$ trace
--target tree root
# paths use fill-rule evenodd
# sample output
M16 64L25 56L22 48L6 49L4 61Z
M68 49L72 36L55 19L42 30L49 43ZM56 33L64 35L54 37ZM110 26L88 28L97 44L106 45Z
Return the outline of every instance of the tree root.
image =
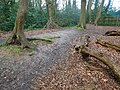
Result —
M47 42L52 42L52 40L48 39L36 38L27 38L27 40L31 41L35 40L39 40Z
M61 27L57 25L54 21L51 20L50 19L44 27L45 28L52 29L59 28Z
M43 38L35 37L27 37L27 39L28 41L39 40L47 42L53 42L53 39L58 38L62 38L60 36L56 36L54 37Z
M120 45L112 44L108 42L102 41L104 40L97 39L97 42L96 43L109 48L115 49L115 50L120 52Z
M22 48L29 48L29 44L27 39L26 39L24 34L18 34L12 33L11 36L9 36L3 44L4 45L17 44L21 45Z
M25 38L27 39L27 43L29 41L39 40L51 43L54 41L52 39L56 38L60 38L58 35L58 37L44 38L40 38L36 37L32 38L34 37L29 37ZM10 38L8 39L2 43L0 45L1 46L13 44L17 44L21 45L21 43L17 41L17 40L13 38ZM22 46L22 48L27 48L24 46ZM28 45L30 46L29 43ZM29 48L31 47L26 47Z
M116 31L109 31L105 33L105 36L120 36L120 30Z

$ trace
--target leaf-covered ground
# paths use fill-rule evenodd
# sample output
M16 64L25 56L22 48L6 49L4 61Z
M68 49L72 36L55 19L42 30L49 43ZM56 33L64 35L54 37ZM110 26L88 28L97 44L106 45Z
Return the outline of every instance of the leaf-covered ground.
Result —
M120 90L120 82L113 78L114 77L110 71L109 73L108 67L104 65L104 64L93 58L89 61L89 63L82 59L81 55L79 54L74 54L70 53L71 55L61 64L53 66L49 74L46 76L36 78L36 82L37 81L35 86L34 89L39 90ZM89 46L93 51L102 53L108 56L113 62L114 63L120 67L120 53L115 50L111 49L112 48L107 48L95 43L97 38L99 38L111 43L115 44L120 45L120 37L118 36L112 36L106 37L108 36L102 36L106 31L118 29L120 28L110 27L105 27L99 26L93 27L95 26L90 26L90 28L86 31L82 33L90 35L90 46ZM99 70L91 70L88 66L88 64L97 68L102 68ZM79 41L79 40L77 37L73 45ZM92 29L92 30L90 29L91 27ZM93 31L94 30L96 31Z
M38 42L32 42L36 45L37 49L34 51L21 50L18 46L10 46L9 48L5 46L0 48L0 90L119 90L120 86L119 81L113 78L113 77L109 71L107 66L106 66L97 60L93 58L89 58L92 59L88 62L87 62L83 59L82 58L80 54L73 54L74 51L73 46L78 42L80 37L86 34L90 35L90 46L89 46L93 51L100 52L104 53L104 54L109 56L114 63L116 63L116 65L120 66L120 53L110 48L107 48L95 43L96 39L97 38L101 38L106 41L108 41L115 44L120 44L120 37L118 36L111 37L111 36L107 37L102 35L107 31L112 30L120 30L120 27L112 27L96 26L88 25L86 30L82 31L74 30L60 30L44 31L45 30L39 31L33 31L25 32L26 36L32 37L49 38L54 37L53 42L54 43ZM99 70L91 70L88 66L88 64L102 69ZM4 34L4 35L0 34L0 39L1 41L8 36L8 34ZM55 38L58 37L60 38Z

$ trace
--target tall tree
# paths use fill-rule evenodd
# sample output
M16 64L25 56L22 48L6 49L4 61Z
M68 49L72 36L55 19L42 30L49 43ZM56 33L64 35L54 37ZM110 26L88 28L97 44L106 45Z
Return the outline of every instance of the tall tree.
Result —
M109 8L111 4L111 1L113 0L109 0L108 3L108 4L105 10L105 16L106 16Z
M85 29L86 27L86 0L81 0L81 10L80 17L80 21L78 25L78 27L80 27Z
M67 0L66 0L65 5L66 3L65 8L66 10L68 7Z
M72 8L71 7L71 0L68 0L68 9Z
M48 19L49 19L47 23L47 28L52 28L50 29L54 28L58 28L58 26L55 22L55 12L56 14L55 9L55 3L54 5L55 1L56 0L46 0L47 7L48 15Z
M92 21L91 12L92 14L91 6L92 8L92 1L94 0L89 0L88 3L87 14L88 12L88 22L91 23Z
M28 43L26 37L25 39L24 30L23 32L24 28L25 18L27 14L28 0L20 0L19 5L19 6L16 19L14 28L11 34L7 40L6 41L7 44L12 44L17 43L21 44L23 48L26 47L28 47Z
M93 19L95 20L95 19L97 15L96 15L98 11L99 4L99 0L95 0L95 2L94 6L95 6L93 11L94 17Z
M96 18L94 22L95 25L97 25L99 19L100 19L103 7L105 0L102 0L101 5L100 4L99 10L97 14Z
M72 5L75 10L76 10L77 6L76 4L76 0L73 0L73 5Z
M42 2L43 4L42 0L39 0L38 3L40 10L40 15L44 17L45 17L45 16L42 6Z
M53 0L53 5L54 3L53 7L54 6L53 10L54 8L53 12L54 10L54 18L56 21L57 15L56 16L57 11L57 7L58 5L57 4L57 0Z

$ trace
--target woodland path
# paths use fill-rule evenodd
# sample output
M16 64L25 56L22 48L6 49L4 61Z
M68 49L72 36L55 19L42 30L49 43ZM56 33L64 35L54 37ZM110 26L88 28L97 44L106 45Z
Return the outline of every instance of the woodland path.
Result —
M29 37L33 37L45 38L50 37L59 37L54 40L54 43L50 44L44 43L39 43L37 49L34 53L34 55L30 55L26 53L26 54L18 56L12 55L8 55L1 52L0 53L0 90L5 90L3 89L10 90L31 90L32 86L32 84L34 80L37 76L42 76L46 75L49 70L54 64L63 63L62 61L65 60L66 57L69 57L69 53L67 53L71 50L69 49L71 45L73 40L80 35L80 31L74 30L64 30L62 31L53 32L37 35L33 35Z
M0 90L32 90L34 87L37 77L45 77L53 66L55 65L64 64L64 60L66 60L70 55L71 51L70 47L71 48L75 39L81 37L85 34L92 36L93 34L97 36L100 35L101 35L106 31L110 29L99 31L100 32L94 30L97 29L92 27L93 26L88 26L92 29L84 31L72 30L63 30L54 32L50 32L41 34L31 35L28 34L27 37L35 37L44 38L53 37L55 38L53 43L49 44L48 44L44 42L40 42L37 46L37 50L31 53L26 53L18 55L14 54L15 53L11 54L8 55L8 53L0 52Z

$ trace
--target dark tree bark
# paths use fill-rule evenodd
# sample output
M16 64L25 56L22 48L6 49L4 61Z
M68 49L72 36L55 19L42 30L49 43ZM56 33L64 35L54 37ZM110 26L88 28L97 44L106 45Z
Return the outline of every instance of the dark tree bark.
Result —
M84 29L86 28L86 0L81 0L81 10L80 17L80 21L78 25L78 27L80 27Z
M94 22L95 25L97 25L99 19L100 19L103 7L105 0L102 0L101 5L100 4L99 10L97 14L96 18Z
M26 37L25 39L24 30L23 32L24 28L25 18L27 14L28 0L20 0L19 5L19 6L16 19L14 28L11 34L7 40L6 41L7 44L13 44L17 43L18 45L18 43L22 45L23 49L24 47L28 47L28 43Z

